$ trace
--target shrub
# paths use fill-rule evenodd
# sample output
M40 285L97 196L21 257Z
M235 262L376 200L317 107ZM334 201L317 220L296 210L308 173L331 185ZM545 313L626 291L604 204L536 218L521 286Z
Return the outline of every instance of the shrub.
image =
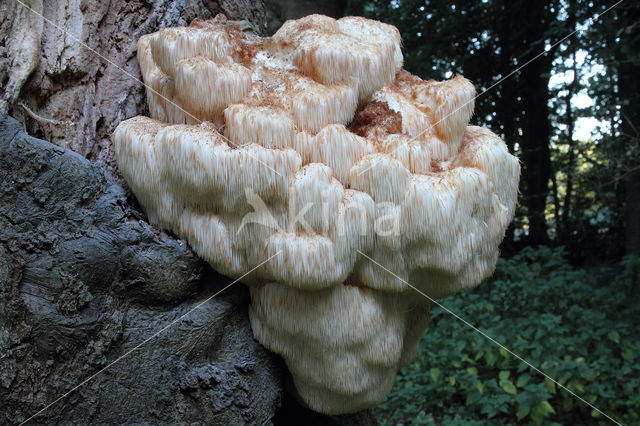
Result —
M440 301L446 307L474 325L619 422L630 424L640 422L640 344L637 321L640 317L638 303L634 303L631 274L638 270L638 259L627 258L618 264L586 270L574 268L567 263L562 249L526 248L512 258L500 261L493 277L474 290L461 293ZM420 355L414 363L401 369L392 392L375 410L381 424L515 424L608 424L606 418L548 379L441 308L435 307L432 313L432 323L420 344Z

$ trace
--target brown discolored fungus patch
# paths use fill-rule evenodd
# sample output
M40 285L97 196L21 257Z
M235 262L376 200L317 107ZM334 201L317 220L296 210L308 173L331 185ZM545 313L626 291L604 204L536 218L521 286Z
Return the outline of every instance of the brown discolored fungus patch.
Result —
M363 137L374 137L378 133L383 132L387 134L398 134L402 133L402 118L400 114L391 110L386 102L374 102L367 104L356 116L353 122L349 125L348 129L352 132Z

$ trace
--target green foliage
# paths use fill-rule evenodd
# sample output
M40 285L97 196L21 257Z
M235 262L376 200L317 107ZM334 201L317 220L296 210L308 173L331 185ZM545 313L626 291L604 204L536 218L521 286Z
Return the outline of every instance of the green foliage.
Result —
M640 308L633 295L631 274L639 259L626 258L619 263L590 270L569 267L562 249L542 248L535 250L528 247L509 259L500 261L492 279L475 289L441 300L442 304L550 376L618 421L627 424L640 424L640 344L637 321L640 316ZM419 357L414 363L401 369L392 392L376 409L378 418L382 424L523 424L608 424L607 419L511 354L440 308L434 308L431 323L421 342Z

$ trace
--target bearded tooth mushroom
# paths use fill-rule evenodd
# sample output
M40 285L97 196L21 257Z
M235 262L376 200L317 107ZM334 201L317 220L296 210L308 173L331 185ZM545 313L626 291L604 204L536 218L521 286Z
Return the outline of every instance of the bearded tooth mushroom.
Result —
M292 374L294 396L311 409L329 414L354 412L380 403L392 388L397 369L417 356L417 344L429 321L430 301L417 294L406 282L435 299L478 284L495 269L499 245L514 212L520 167L501 139L484 128L469 125L476 90L462 75L443 82L425 81L403 70L398 29L365 18L349 17L336 20L319 14L288 22L270 39L247 34L220 15L211 21L194 21L190 27L170 28L140 38L137 56L146 86L151 118L137 116L120 123L112 136L119 168L152 223L180 235L218 272L236 278L272 257L242 280L252 293L249 314L254 336L267 348L283 357Z

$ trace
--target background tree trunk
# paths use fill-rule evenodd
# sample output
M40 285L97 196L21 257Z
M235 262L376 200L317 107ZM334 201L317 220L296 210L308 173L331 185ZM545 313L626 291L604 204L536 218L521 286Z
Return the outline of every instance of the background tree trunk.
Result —
M548 83L551 70L551 57L543 56L530 63L521 70L523 83L523 97L526 114L521 141L523 164L524 198L529 224L529 243L533 246L548 243L547 228L545 214L546 200L549 190L548 184L551 172L550 153L549 149L550 129L548 105L549 97ZM528 46L528 53L521 62L525 63L544 49L545 45L545 33L546 29L544 24L545 2L538 0L526 2L526 19L523 42Z
M629 152L639 153L640 141L640 85L638 78L640 71L640 38L636 37L629 44L629 49L623 57L619 67L619 92L621 100L621 137ZM634 154L635 159L630 162L629 170L624 180L625 200L626 204L625 215L626 222L625 237L625 253L640 256L640 162ZM632 278L630 300L636 301L640 293L640 269L636 264L632 273ZM640 8L630 8L628 19L629 24L628 28L635 33L640 19Z
M574 252L575 249L572 236L573 232L572 213L572 201L576 156L576 142L574 139L575 119L571 102L580 79L579 72L576 61L575 45L572 45L571 62L572 60L572 82L567 85L567 94L565 98L565 114L567 129L566 133L568 154L567 163L565 167L566 183L564 201L562 205L562 216L560 221L556 221L556 226L559 233L560 240L568 242L569 252ZM575 20L573 16L570 16L571 28L575 30ZM553 178L555 181L555 173Z
M640 73L640 43L636 43L622 59L619 68L619 92L621 99L621 136L627 147L640 146L640 84L638 80ZM626 253L640 255L640 168L640 161L636 158L631 164L624 180L626 197ZM635 18L636 26L640 15L636 9ZM630 22L635 21L630 16Z

